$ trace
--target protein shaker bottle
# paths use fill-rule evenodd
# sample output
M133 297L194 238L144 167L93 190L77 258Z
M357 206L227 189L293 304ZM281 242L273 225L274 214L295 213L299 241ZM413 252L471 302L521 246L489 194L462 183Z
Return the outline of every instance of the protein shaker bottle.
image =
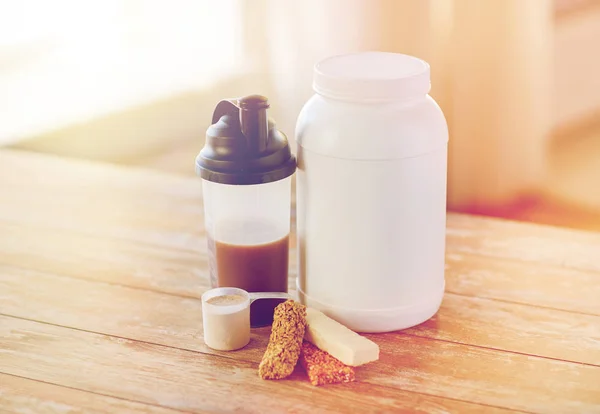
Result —
M291 176L296 168L296 161L290 150L286 136L275 128L275 124L267 117L268 99L262 96L253 95L234 100L221 100L213 112L212 125L207 129L205 145L196 158L196 173L202 177L205 220L208 243L210 279L212 287L236 287L252 292L288 292L288 261L291 199ZM252 327L272 324L274 307L282 300L266 299L254 302L251 306L251 323Z
M299 116L296 129L298 168L297 179L298 291L301 302L318 309L355 330L365 332L382 332L406 328L421 323L435 314L440 307L444 290L444 263L446 208L446 172L448 132L443 112L428 94L430 87L430 69L427 63L415 57L393 53L368 52L331 57L315 65L313 86L316 93L304 106Z

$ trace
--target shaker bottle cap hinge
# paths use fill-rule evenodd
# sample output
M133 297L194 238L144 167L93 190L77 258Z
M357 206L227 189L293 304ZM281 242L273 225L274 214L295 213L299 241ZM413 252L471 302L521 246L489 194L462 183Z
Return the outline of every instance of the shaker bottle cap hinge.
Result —
M206 180L224 184L245 185L266 183L281 180L293 174L296 168L296 159L292 154L286 136L276 128L275 123L266 116L269 105L266 97L259 95L250 95L242 98L220 101L215 108L212 118L212 124L207 130L205 144L196 159L196 173Z

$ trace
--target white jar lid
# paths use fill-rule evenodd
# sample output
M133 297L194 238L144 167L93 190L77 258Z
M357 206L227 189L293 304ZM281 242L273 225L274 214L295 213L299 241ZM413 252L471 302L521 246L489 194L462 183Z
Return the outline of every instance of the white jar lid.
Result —
M426 94L430 91L430 68L428 63L418 58L409 55L381 52L361 52L357 53L335 56L327 58L317 63L314 68L314 77L313 88L316 93L329 98L350 101L375 101L404 99Z

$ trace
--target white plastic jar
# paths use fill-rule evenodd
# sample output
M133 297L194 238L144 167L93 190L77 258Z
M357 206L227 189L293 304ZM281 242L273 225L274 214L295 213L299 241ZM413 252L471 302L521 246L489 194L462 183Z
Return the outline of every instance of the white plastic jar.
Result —
M408 328L431 318L440 307L444 290L447 153L448 131L442 111L430 95L430 69L427 63L415 57L394 53L368 52L331 57L315 65L313 86L316 93L305 105L298 117L296 132L298 164L297 180L298 294L303 303L318 309L354 330L361 332L383 332Z

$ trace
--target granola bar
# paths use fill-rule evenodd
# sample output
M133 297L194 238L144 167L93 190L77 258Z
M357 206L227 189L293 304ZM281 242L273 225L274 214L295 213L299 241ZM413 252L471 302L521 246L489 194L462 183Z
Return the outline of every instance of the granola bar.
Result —
M298 361L306 325L306 306L290 300L289 300L280 304L275 308L271 334L268 345L259 367L259 376L263 379L280 379L285 378L292 373Z
M355 381L355 373L353 368L344 364L326 352L318 348L306 341L303 341L302 346L300 361L308 376L311 383L316 386L322 385Z

